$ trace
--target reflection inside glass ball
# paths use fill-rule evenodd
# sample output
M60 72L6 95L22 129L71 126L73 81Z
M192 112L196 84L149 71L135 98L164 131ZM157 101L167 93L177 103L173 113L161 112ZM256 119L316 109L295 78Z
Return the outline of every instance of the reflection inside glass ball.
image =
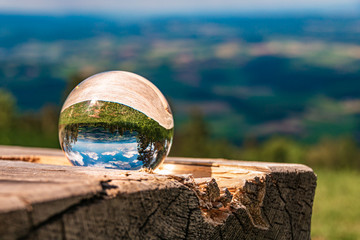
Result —
M59 137L61 146L67 157L75 166L92 166L128 170L135 170L143 168L154 169L162 163L170 149L173 136L173 118L169 106L161 92L149 81L135 74L126 72L114 71L95 75L80 83L70 94L65 102L60 115L59 126Z

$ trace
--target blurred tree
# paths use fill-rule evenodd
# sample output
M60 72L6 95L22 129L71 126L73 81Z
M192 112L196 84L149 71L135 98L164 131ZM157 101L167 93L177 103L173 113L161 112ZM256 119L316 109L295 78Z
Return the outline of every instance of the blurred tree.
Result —
M226 140L219 139L215 140L210 138L210 129L203 116L200 111L195 109L190 113L190 118L186 125L179 130L175 132L174 146L173 146L171 151L171 155L175 156L213 158L220 158L239 159L240 155L239 149L234 146Z
M0 89L0 129L4 130L5 129L10 127L14 117L15 113L15 102L16 104L15 98L11 93L4 89Z
M40 112L40 120L41 130L43 134L49 136L56 135L57 133L58 128L59 112L60 112L59 107L56 106L51 104L48 104L43 107L42 108Z
M242 160L257 161L261 161L259 158L259 154L260 144L254 136L246 136L243 142L243 146L241 150L241 158Z
M48 147L56 147L58 148L60 146L58 142L58 123L60 111L59 107L56 106L51 104L48 104L41 108L39 119L41 135L42 135Z
M259 161L275 162L296 163L300 163L304 161L305 151L304 147L299 143L291 139L285 137L275 136L262 143L261 145L258 145L253 142L251 143L245 142L244 148L242 154L242 158L246 160Z
M0 89L0 143L3 144L10 144L11 142L10 138L13 125L13 123L15 116L16 101L14 96L8 91L4 89Z
M310 147L306 159L306 164L316 167L321 167L337 169L340 168L355 168L360 169L360 153L356 143L354 139L350 137L344 137L335 139L328 138L324 138L318 143Z
M176 154L175 155L191 157L208 157L208 149L209 134L207 125L204 120L202 115L199 111L193 110L190 115L190 118L187 124L178 132L175 130L174 146L172 151L172 155Z
M296 163L300 163L304 161L304 151L301 145L297 142L291 139L283 137L276 137L271 138L264 143L260 151L259 159L266 161L273 162Z

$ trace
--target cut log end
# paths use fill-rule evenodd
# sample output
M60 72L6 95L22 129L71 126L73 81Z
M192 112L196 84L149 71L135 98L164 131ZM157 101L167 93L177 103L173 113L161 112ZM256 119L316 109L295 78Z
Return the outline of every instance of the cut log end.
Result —
M60 151L36 149L0 147L0 188L0 239L170 239L310 239L311 213L317 178L311 169L303 165L247 162L207 159L168 158L162 166L153 173L114 170L28 163L13 160L28 161L29 156L37 157L37 163L59 160L66 162Z

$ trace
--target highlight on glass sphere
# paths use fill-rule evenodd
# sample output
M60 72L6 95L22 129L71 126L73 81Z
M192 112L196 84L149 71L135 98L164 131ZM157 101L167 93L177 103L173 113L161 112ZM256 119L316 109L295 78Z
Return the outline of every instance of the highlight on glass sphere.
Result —
M154 169L160 165L168 154L172 143L174 122L170 108L165 98L156 86L144 78L133 73L121 71L111 71L97 74L86 79L77 86L68 96L61 110L59 122L59 138L61 147L72 164L78 166L91 166L127 170L137 170L143 168Z

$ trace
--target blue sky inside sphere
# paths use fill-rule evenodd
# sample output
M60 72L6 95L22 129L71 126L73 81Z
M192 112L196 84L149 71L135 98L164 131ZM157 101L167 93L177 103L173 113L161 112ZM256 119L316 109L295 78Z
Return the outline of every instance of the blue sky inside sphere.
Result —
M139 169L142 165L141 161L137 160L138 156L137 139L135 135L123 136L117 137L117 140L111 140L109 139L117 134L104 133L109 135L110 138L105 140L101 141L97 141L92 139L84 138L86 139L81 139L73 143L72 150L65 152L68 157L75 165L80 166L94 166L107 168L122 169Z

